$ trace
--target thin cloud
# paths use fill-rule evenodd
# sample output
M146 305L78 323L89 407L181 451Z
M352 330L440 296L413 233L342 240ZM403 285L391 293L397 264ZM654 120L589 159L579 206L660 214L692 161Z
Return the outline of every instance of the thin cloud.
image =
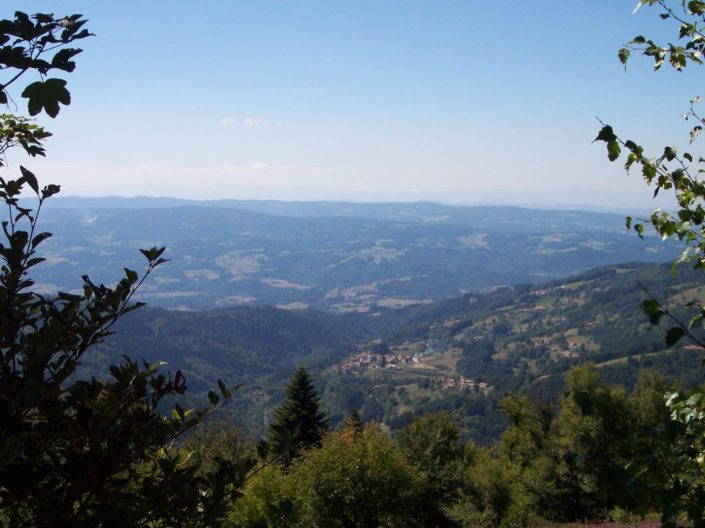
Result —
M265 119L258 117L247 117L243 119L243 124L248 127L266 127L270 125L269 121Z
M264 162L256 162L250 165L223 165L222 169L226 171L233 172L265 171L270 170L290 170L296 167L289 165L271 165Z
M233 124L234 123L234 119L231 117L227 116L222 119L222 125L225 126L229 126Z

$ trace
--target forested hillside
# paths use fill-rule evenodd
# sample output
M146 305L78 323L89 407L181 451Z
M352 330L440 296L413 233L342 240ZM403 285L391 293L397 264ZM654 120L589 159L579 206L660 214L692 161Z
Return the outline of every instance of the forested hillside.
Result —
M567 279L536 285L524 285L396 310L381 310L377 315L361 314L334 315L315 311L282 310L269 307L244 307L193 312L177 312L147 307L125 317L116 328L116 334L84 359L84 372L96 372L123 354L152 361L166 361L169 369L182 371L193 393L204 393L214 376L242 385L232 410L236 419L249 431L261 431L268 411L282 399L283 386L297 364L305 364L315 375L334 426L354 409L359 409L363 419L383 422L395 429L408 424L414 415L442 410L456 413L465 436L487 443L496 439L506 425L498 410L497 401L510 392L533 394L554 402L562 390L564 375L571 367L590 361L596 363L604 380L634 386L642 369L653 368L689 386L700 382L703 371L700 365L702 350L685 344L674 348L666 347L662 333L648 330L648 321L639 310L649 293L678 307L686 300L704 298L705 292L695 271L684 269L674 277L669 266L633 263L593 270Z

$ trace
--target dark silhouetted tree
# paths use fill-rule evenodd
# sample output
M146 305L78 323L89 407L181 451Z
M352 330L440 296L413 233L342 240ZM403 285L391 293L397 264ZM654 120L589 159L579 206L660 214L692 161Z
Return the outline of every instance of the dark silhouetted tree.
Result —
M309 375L303 367L298 367L286 388L286 400L274 411L274 421L270 424L267 436L267 447L269 455L280 458L286 465L303 449L320 446L321 440L328 427L327 416L319 409L319 399Z
M60 191L56 184L40 188L36 176L23 166L17 179L0 178L0 200L7 213L0 235L0 527L9 528L58 526L107 527L217 526L229 507L231 495L237 486L231 464L216 464L207 472L173 441L217 406L221 397L229 398L230 392L221 382L221 396L210 392L211 408L189 414L177 404L168 417L158 412L165 399L184 394L187 383L179 370L172 374L159 374L160 364L148 365L129 360L109 368L110 379L76 379L76 367L89 349L111 335L113 326L127 312L140 306L131 299L148 274L164 262L164 247L141 250L148 262L141 279L136 271L125 269L123 277L113 287L94 283L84 275L82 291L46 297L34 291L30 271L44 260L38 253L40 244L51 235L38 229L38 217L44 201ZM17 11L13 20L0 20L0 77L0 105L14 101L10 89L24 74L40 77L21 92L31 116L43 113L54 118L71 100L64 79L48 77L52 69L71 73L76 65L71 59L82 51L68 46L90 35L80 14L57 19L51 14L28 15ZM17 146L30 156L45 155L42 140L51 135L26 117L4 114L0 116L0 167L6 151ZM38 204L34 211L20 204L19 197L24 190L35 193Z

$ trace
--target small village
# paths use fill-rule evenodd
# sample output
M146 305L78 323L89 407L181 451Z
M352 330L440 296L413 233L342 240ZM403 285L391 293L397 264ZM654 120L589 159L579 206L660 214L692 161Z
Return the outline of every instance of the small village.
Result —
M446 377L440 378L443 384L442 387L445 390L464 390L466 389L473 392L487 392L489 389L489 384L485 382L479 382L473 379L468 379L463 376L457 377Z
M387 368L392 369L398 368L402 365L420 365L420 360L419 356L406 355L399 353L378 354L368 351L364 351L340 364L339 369L344 373L355 370Z
M411 354L398 352L401 350L408 351L411 345L408 341L397 347L391 347L388 353L381 353L373 350L379 347L379 343L357 344L358 353L337 366L338 371L342 374L362 373L371 370L404 370L411 372L416 369L434 370L439 373L441 372L432 360L442 354L438 352L431 354ZM460 375L456 376L441 375L435 377L439 389L449 391L487 392L492 388L487 382L469 378ZM454 347L440 352L450 357L459 357L462 352L460 348ZM428 342L425 345L428 350Z

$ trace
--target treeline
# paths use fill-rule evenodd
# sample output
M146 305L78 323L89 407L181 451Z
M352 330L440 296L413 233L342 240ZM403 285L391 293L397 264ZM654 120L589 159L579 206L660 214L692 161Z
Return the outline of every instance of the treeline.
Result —
M487 447L464 441L454 415L446 412L419 415L393 435L376 421L366 422L354 411L337 430L331 430L318 408L318 399L307 374L297 371L264 442L246 441L235 428L214 423L196 433L185 445L205 460L227 457L235 465L249 469L238 497L232 503L225 525L241 527L359 527L382 526L469 527L486 526L509 527L535 525L544 521L613 520L636 519L645 505L640 502L638 485L628 469L669 442L670 417L663 395L673 388L656 373L645 373L631 391L601 382L595 365L586 364L569 372L562 395L554 405L522 395L511 395L503 399L500 407L510 424L496 443Z

